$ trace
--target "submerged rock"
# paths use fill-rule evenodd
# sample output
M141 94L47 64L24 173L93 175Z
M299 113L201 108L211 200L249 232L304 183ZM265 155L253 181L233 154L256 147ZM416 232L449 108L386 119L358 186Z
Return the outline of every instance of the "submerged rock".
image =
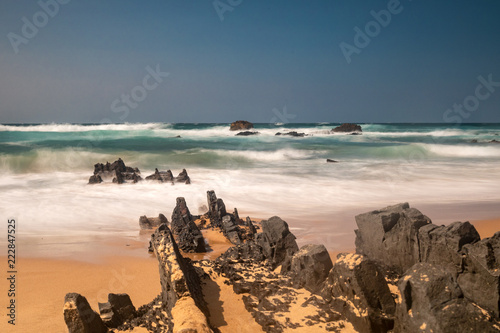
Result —
M174 178L171 171L169 170L160 172L156 167L155 169L155 173L146 177L146 180L156 180L160 182L168 182L173 183L174 179Z
M89 184L93 184L100 183L108 179L112 179L112 183L122 184L131 181L136 184L138 181L142 180L139 169L126 166L122 159L120 157L118 160L112 163L106 162L106 164L98 163L94 165L94 174L89 179Z
M175 178L175 182L179 182L187 184L191 184L190 178L187 173L186 169L183 169L181 173Z
M242 130L252 129L255 126L250 122L242 120L239 120L232 123L231 122L230 129L231 131Z
M308 136L304 133L300 133L295 131L291 131L289 132L283 133L279 132L274 135L277 136L286 136L301 137Z
M246 136L257 135L260 133L257 131L242 131L244 132L240 132L235 135L237 136Z
M90 176L88 184L96 184L101 183L103 182L102 178L98 175L94 175Z
M362 130L361 126L356 124L350 123L345 123L332 129L333 132L362 132Z

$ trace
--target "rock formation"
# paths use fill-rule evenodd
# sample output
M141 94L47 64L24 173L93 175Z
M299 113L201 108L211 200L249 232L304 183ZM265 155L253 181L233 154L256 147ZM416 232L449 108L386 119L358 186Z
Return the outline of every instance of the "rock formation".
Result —
M65 297L63 312L65 322L68 328L69 333L104 333L109 331L98 314L92 310L86 298L76 293L68 293Z
M205 242L202 234L196 225L187 205L184 198L180 197L177 200L176 205L172 213L171 224L172 231L176 238L180 248L185 252L206 252Z
M89 184L95 184L103 182L111 178L113 183L122 184L128 181L135 183L142 180L139 169L126 166L122 159L120 157L118 160L112 163L106 162L106 164L98 163L94 165L94 171L93 175L89 179Z
M362 132L362 129L360 125L349 123L344 123L332 129L333 132L347 132L345 133L354 132Z
M240 132L235 135L237 136L246 136L257 135L260 133L257 131L242 131L244 132Z
M291 260L290 275L292 277L293 285L298 288L304 288L314 293L318 292L321 288L321 283L325 281L333 265L332 261L328 252L324 245L309 244L300 248L299 251L294 254Z
M274 135L277 136L286 136L301 137L308 136L304 133L300 133L295 131L291 131L289 132L283 133L279 132Z
M232 123L231 122L230 129L231 131L244 130L246 130L254 128L254 125L250 122L242 120L239 120Z
M167 224L168 226L168 219L162 214L158 214L160 215L156 218L149 218L145 216L141 216L139 220L139 225L141 230L153 229L153 228L157 227L162 224Z
M155 173L146 177L146 180L156 180L160 182L167 182L172 183L174 182L174 178L171 171L169 170L160 172L156 167L155 169Z

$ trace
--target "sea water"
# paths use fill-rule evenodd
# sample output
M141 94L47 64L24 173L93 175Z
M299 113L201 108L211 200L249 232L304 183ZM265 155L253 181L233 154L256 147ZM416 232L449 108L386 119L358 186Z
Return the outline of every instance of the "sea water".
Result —
M277 215L287 221L301 243L322 243L332 250L353 247L356 214L402 202L408 202L438 223L500 216L500 144L491 141L500 139L500 124L463 124L459 126L438 124L361 124L363 131L361 135L330 132L336 123L282 124L255 124L255 130L260 134L251 136L235 136L227 124L183 124L148 123L144 124L0 124L0 217L5 220L14 216L18 222L20 237L85 236L134 235L138 233L138 220L141 215L156 216L163 212L169 219L177 197L185 197L192 214L203 214L206 209L206 190L214 190L230 210L237 206L241 217L266 218ZM175 176L185 168L191 178L191 185L158 183L151 181L119 185L108 183L87 185L95 163L113 162L121 157L127 166L138 167L143 178L153 173L155 168L165 171L170 169ZM275 136L277 132L305 132L305 137ZM338 163L327 163L326 159L333 159Z

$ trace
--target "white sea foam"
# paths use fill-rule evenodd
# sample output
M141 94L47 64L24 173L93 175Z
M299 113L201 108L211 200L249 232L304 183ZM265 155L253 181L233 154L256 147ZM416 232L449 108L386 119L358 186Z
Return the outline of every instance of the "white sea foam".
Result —
M454 157L500 157L500 147L491 145L492 146L464 145L447 145L425 144L418 144L433 154L441 156Z
M25 132L76 132L99 131L122 131L145 130L150 130L167 127L169 124L155 123L143 123L105 124L86 125L72 124L59 124L54 123L50 124L44 124L25 126L17 126L0 124L0 131Z

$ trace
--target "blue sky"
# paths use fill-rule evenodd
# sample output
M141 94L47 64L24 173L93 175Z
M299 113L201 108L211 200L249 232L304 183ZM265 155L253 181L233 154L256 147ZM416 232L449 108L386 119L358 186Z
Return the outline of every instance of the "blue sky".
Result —
M37 1L1 1L0 8L0 123L25 122L230 122L239 118L257 122L268 122L275 117L274 108L295 115L292 122L500 122L500 48L500 2L491 0L465 1L447 1L401 0L360 2L350 1L261 1L239 0L195 1L42 0ZM346 57L340 45L349 45L358 50ZM357 45L355 27L366 37L358 37ZM382 16L382 24L377 21L372 12ZM453 108L465 104L468 109Z

